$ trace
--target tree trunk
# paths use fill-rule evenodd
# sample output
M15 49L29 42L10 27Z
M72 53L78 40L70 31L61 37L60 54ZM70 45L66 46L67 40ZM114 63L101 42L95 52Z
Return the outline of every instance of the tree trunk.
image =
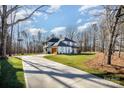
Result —
M115 43L114 41L116 38L116 36L114 40L114 34L115 36L116 29L119 19L119 17L118 17L121 13L121 6L120 6L117 12L115 18L116 16L115 21L113 27L111 31L112 31L110 39L109 47L108 52L108 58L107 62L110 66L111 62L111 59L113 47Z
M7 6L5 5L3 5L3 15L1 17L2 27L2 31L1 44L1 56L2 58L6 58L6 48L7 34L7 28L8 30L7 22L7 18L6 14L7 10Z
M104 41L103 39L102 46L101 52L105 53L104 52Z
M95 39L96 41L95 37L96 37L94 33L93 44L93 52L95 52L95 45L96 47L95 43Z
M13 55L12 54L12 45L13 33L13 25L11 28L11 32L10 43L9 56Z
M119 59L121 55L121 51L122 43L122 37L123 39L122 34L124 33L121 32L120 40L119 45Z
M111 60L112 50L112 40L113 42L112 38L113 40L112 36L111 38L108 51L108 55L107 64L111 65L109 64L111 64Z
M6 32L7 32L7 28L5 28L2 32L4 33L1 35L5 34L4 35L3 37L2 35L1 45L1 56L2 58L6 58L6 41L7 37ZM4 31L5 32L3 32L3 31Z
M13 55L12 54L12 43L13 35L13 31L14 25L12 25L11 28L11 34L10 39L10 43L9 56ZM15 20L16 13L14 16L14 19L13 17L13 13L11 13L11 25ZM12 5L11 8L12 10Z
M121 54L121 44L119 48L119 53L118 57L120 58Z

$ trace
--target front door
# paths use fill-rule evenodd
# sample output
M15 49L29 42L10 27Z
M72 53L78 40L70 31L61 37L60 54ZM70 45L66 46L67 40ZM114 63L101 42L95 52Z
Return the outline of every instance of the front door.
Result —
M57 48L52 48L52 54L57 54Z

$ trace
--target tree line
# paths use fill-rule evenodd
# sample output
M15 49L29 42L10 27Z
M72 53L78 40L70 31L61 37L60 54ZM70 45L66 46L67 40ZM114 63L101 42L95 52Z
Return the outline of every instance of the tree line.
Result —
M124 52L124 30L123 32L124 26L124 6L122 5L109 5L111 6L106 5L108 6L103 6L104 12L105 13L94 15L93 16L97 17L102 16L102 19L97 23L92 23L87 29L80 31L79 32L75 26L69 27L67 27L66 32L65 30L64 36L76 41L78 41L77 42L79 46L79 52L85 52L89 51L94 52L102 52L107 55L107 61L106 59L107 64L111 64L112 55L117 51L118 51L118 57L122 56L121 55L121 52ZM40 31L35 35L31 35L28 29L21 31L20 28L21 27L20 23L25 21L31 18L35 12L39 11L40 12L50 14L45 10L50 6L43 6L45 5L37 6L30 6L31 9L32 7L32 11L29 13L23 18L16 19L16 13L21 9L26 8L25 6L21 6L17 5L13 6L4 5L0 6L0 54L1 58L6 58L8 54L9 55L15 54L34 53L41 53L43 52L43 48L44 42L45 42L50 38L56 36L56 37L60 37L63 35L53 35L55 34L49 35L45 35Z

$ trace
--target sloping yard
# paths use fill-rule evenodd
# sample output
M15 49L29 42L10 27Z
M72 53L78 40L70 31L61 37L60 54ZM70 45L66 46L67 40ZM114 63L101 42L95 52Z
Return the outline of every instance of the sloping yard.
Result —
M95 54L93 53L94 54L90 54L78 55L51 55L45 56L45 58L58 62L63 64L77 68L83 70L90 70L88 69L87 68L85 65L86 62L94 58L95 58Z
M98 57L97 54L91 53L92 54L88 53L90 54L75 55L48 55L44 57L47 58L47 59L55 61L66 65L71 66L76 68L90 73L105 79L115 82L119 84L124 85L124 75L119 75L116 73L112 73L112 72L110 73L106 70L99 69L95 66L97 65L91 65L93 64L98 60L97 57ZM92 60L96 60L94 61L92 63Z
M15 88L19 87L20 88L25 87L25 82L23 69L22 62L21 60L14 57L10 57L7 59L0 59L0 64L1 62L0 66L1 68L0 83L0 87L7 88Z

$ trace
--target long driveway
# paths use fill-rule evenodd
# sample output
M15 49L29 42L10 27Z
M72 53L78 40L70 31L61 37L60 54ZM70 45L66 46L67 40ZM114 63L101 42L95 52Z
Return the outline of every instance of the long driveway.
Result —
M46 59L42 57L44 55L39 55L35 56L23 56L21 57L23 61L24 70L26 82L27 87L32 88L64 88L62 87L69 88L83 88L81 87L90 88L103 88L107 87L108 88L121 87L123 86L114 83L97 77L86 72L76 69L72 67L66 66L62 64L52 61Z

